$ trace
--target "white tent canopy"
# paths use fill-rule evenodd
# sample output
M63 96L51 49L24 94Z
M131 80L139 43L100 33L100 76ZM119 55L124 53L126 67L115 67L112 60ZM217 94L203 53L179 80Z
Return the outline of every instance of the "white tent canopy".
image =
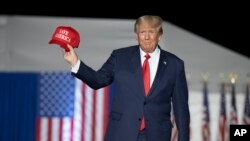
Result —
M64 70L70 70L70 66L63 60L61 52L58 46L48 44L53 32L57 26L62 25L72 26L79 31L81 38L80 47L76 49L79 57L81 59L94 69L98 69L109 56L112 50L115 49L132 45L137 44L133 30L134 20L78 18L43 17L21 16L6 16L2 15L0 18L0 71L41 71ZM163 22L164 34L162 40L161 38L160 46L164 49L175 54L185 61L188 80L190 90L196 90L200 91L202 86L201 83L202 80L201 73L208 72L209 74L209 89L215 91L219 91L220 75L223 72L228 80L229 73L236 72L238 75L237 86L239 86L238 90L242 91L246 81L246 76L250 69L250 61L248 58L224 48L219 45L191 33L167 22Z

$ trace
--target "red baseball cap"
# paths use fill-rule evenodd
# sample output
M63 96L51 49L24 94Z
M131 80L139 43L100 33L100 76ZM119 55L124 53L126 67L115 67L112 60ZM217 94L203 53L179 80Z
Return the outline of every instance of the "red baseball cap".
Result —
M49 44L55 44L59 45L64 48L68 53L69 49L69 47L68 49L67 44L71 45L74 48L78 48L80 41L80 36L78 32L73 28L69 26L58 26L54 32L52 36L52 38L49 42Z

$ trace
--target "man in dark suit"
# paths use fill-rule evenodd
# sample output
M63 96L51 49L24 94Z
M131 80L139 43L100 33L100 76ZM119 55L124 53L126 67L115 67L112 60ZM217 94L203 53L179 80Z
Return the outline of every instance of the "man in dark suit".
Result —
M108 125L105 137L105 141L170 141L171 137L172 124L170 119L171 107L172 102L178 130L178 141L189 141L189 130L190 118L188 100L188 91L185 73L184 62L175 55L161 49L158 44L163 34L162 23L162 19L158 16L146 15L138 18L135 23L134 28L138 45L123 48L114 50L108 59L97 72L78 59L77 55L73 48L69 45L70 51L68 52L63 51L64 58L72 67L72 75L80 79L94 89L98 89L108 85L114 82L115 88L115 95L112 107L109 117Z

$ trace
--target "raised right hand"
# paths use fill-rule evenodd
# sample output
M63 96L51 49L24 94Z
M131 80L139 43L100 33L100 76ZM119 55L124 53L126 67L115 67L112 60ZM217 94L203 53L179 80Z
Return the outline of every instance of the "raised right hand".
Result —
M72 66L73 66L77 63L78 59L78 57L75 51L72 46L68 44L67 47L71 50L67 52L66 53L65 49L62 49L62 53L65 61L71 65Z

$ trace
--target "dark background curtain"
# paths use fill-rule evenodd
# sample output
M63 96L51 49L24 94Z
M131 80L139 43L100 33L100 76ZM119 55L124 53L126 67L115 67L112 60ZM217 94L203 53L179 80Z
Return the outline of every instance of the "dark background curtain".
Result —
M36 106L37 94L37 81L38 75L35 73L10 73L0 72L0 141L35 141L35 124L36 112L37 104Z

